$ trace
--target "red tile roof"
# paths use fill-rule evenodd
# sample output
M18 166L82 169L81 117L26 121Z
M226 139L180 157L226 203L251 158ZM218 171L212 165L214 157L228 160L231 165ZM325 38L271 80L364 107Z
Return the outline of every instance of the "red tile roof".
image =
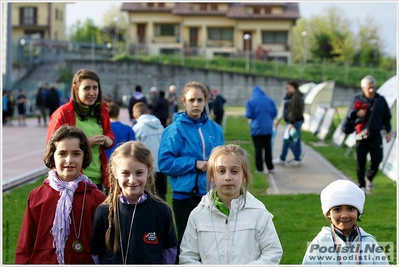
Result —
M238 20L242 19L265 20L287 19L294 20L300 18L299 12L298 3L294 2L251 2L233 3L229 3L229 8L227 11L221 10L199 10L193 9L192 3L178 3L173 7L166 7L168 6L160 7L156 6L150 7L134 2L123 2L121 10L134 13L139 12L169 12L175 15L179 15L186 16L184 15L199 16L225 16L229 18ZM247 13L246 7L269 7L272 6L278 6L283 7L283 14L259 14Z

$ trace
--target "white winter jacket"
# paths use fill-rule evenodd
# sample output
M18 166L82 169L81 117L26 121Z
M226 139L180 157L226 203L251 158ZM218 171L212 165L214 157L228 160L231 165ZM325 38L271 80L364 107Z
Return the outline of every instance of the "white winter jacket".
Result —
M390 256L384 254L383 250L389 248L380 248L375 238L360 227L359 228L361 236L361 242L359 242L359 237L356 237L349 247L337 234L337 243L338 253L336 252L330 227L324 226L318 234L308 246L305 256L304 256L302 264L311 265L339 265L340 261L344 265L351 265L358 264L359 260L361 265L384 265L389 264L387 256ZM359 253L358 247L361 247L361 252ZM392 248L389 249L393 252L393 242L392 244Z
M211 197L213 189L204 196L199 204L190 214L180 248L181 252L179 259L179 264L221 264L225 265L232 264L253 264L264 265L279 264L283 253L281 245L272 220L273 216L265 207L263 203L258 200L250 193L246 192L246 203L242 195L237 199L232 200L231 205L230 213L228 217L217 209Z
M158 152L161 140L162 135L164 128L159 119L153 115L149 114L142 114L137 120L137 122L132 128L134 132L137 140L143 142L151 152L154 158L153 166L154 168L154 172L159 172L158 163Z

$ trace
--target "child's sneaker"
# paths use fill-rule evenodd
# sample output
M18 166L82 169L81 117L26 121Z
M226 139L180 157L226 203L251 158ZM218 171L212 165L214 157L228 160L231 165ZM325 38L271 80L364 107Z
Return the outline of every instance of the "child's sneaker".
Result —
M301 165L301 161L300 160L296 160L292 159L293 160L288 161L286 165L289 166L297 166Z
M374 183L371 181L366 177L365 178L366 186L367 190L371 190L370 191L374 189Z
M285 161L283 161L279 158L276 158L272 160L273 164L280 165L285 165Z

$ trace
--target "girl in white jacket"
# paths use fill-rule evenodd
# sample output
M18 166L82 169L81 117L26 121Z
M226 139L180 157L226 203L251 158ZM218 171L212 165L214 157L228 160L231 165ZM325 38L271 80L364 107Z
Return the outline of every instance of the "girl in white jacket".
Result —
M247 189L252 180L247 152L237 145L229 144L214 148L208 161L207 177L209 182L215 186L204 196L199 204L190 214L181 245L181 253L179 257L179 264L204 264L208 265L221 264L225 265L232 264L259 264L264 265L279 264L283 251L272 220L273 216L265 207L263 203L256 199Z
M383 265L388 264L388 258L384 253L384 251L377 242L374 236L366 232L356 224L362 214L365 200L365 193L354 183L348 180L336 180L328 185L320 194L323 214L331 223L328 227L322 227L322 229L309 245L303 260L302 264L317 265L347 265L351 264L364 265ZM391 245L391 251L393 251L393 241Z

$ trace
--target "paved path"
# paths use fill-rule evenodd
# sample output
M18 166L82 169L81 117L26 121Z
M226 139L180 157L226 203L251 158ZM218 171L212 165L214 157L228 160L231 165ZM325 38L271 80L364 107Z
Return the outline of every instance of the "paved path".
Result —
M45 140L47 132L47 127L39 126L36 118L27 119L27 127L19 127L18 122L14 121L14 126L2 126L2 182L3 190L21 181L28 181L46 173L48 171L43 162L43 158L45 151ZM302 165L295 167L275 166L275 173L266 175L269 183L268 194L320 193L325 186L336 179L348 179L337 170L328 162L310 147L304 145L305 154ZM282 145L282 134L283 126L279 126L275 142L273 154L275 157L279 156ZM127 109L121 109L120 121L130 125ZM293 156L289 151L288 160ZM242 114L242 112L234 112L234 114ZM232 114L232 112L227 112L227 116Z
M313 193L320 194L323 189L330 183L338 179L350 179L338 170L329 162L311 147L302 143L302 149L305 153L301 165L295 166L275 165L275 172L267 175L269 186L266 193L273 194L285 194L308 193ZM280 156L282 148L282 138L284 126L279 126L274 145L273 152L273 157L276 158ZM293 159L293 155L291 151L288 151L287 160Z

